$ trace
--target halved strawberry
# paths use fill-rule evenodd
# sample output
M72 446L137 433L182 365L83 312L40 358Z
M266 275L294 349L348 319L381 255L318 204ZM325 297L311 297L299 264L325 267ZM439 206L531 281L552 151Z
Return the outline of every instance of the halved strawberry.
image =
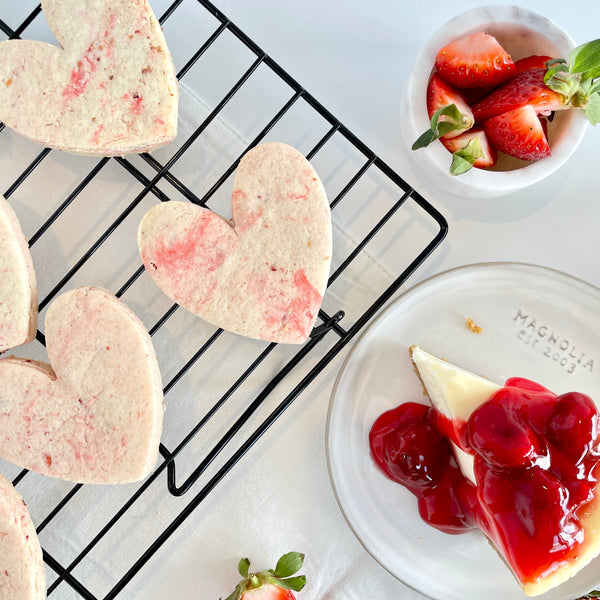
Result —
M474 120L472 111L463 94L448 84L435 73L433 73L430 78L427 90L427 109L430 120L440 108L453 104L456 106L461 116L461 120L457 124L457 128L450 130L441 137L448 138L456 136L468 129L473 125ZM447 121L447 119L442 118L441 121Z
M238 571L243 578L238 584L235 589L225 600L296 600L293 591L299 591L304 587L306 580L305 575L293 576L302 566L305 555L297 552L291 552L284 555L279 559L275 568L255 573L249 573L250 561L246 558L241 559L238 565Z
M547 87L544 81L546 69L529 69L518 74L509 81L502 85L472 107L475 120L480 122L527 104L532 106L536 113L548 113L552 111L568 108L563 95Z
M466 88L487 87L499 85L508 79L516 72L514 64L510 56L492 35L482 32L477 32L452 42L440 49L436 56L435 66L440 76L449 83L458 88Z
M441 139L443 144L453 155L453 160L450 169L451 175L458 175L464 173L472 167L482 168L491 167L495 165L497 161L497 149L490 145L485 131L481 128L474 128L458 136L450 139Z
M553 59L549 56L543 55L532 55L515 61L515 67L517 73L532 69L546 69L546 62Z
M529 161L537 160L551 155L544 129L532 105L525 105L491 118L484 122L483 127L491 144L501 151L517 158Z
M427 109L430 120L430 128L413 144L413 150L426 146L438 138L452 138L471 128L474 122L473 114L471 109L460 92L450 86L434 72L429 79L427 91Z

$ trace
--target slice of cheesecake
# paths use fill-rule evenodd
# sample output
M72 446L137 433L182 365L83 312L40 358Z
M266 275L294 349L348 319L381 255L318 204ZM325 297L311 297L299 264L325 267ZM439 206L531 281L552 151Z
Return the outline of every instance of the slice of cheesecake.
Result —
M473 410L483 403L502 387L485 378L453 365L426 352L417 346L410 347L411 357L426 391L433 405L450 428L450 439L459 467L465 476L475 484L475 476L473 470L473 455L462 450L457 442L461 435L460 430L468 420Z
M518 391L497 384L426 352L417 346L411 346L410 352L413 363L442 424L441 430L451 441L462 474L477 486L478 512L478 525L488 537L499 554L509 566L526 594L534 597L559 585L577 573L600 553L600 488L595 482L598 477L590 476L587 484L592 491L580 504L573 504L574 508L565 508L569 494L574 498L577 482L562 483L559 471L574 472L584 464L582 458L575 459L572 471L563 465L568 448L562 452L552 437L552 425L546 425L550 438L549 442L538 429L534 435L542 439L544 461L532 462L531 468L498 468L497 464L488 465L480 451L476 452L470 445L471 417L476 410L493 398L496 406L504 391L518 395ZM548 424L557 397L537 384L531 384L534 389L546 392L540 413ZM570 540L571 545L555 546L546 551L549 523L557 523L554 539ZM598 472L597 442L591 454L586 454L590 471ZM560 492L555 497L543 496L548 488L544 481L550 481L549 487ZM519 505L524 490L531 490L532 499ZM492 421L489 431L494 431L501 426ZM561 466L555 468L550 461L554 460ZM594 427L598 430L598 420L595 415ZM525 388L525 399L532 396ZM506 499L497 502L502 493ZM558 511L560 518L554 519Z

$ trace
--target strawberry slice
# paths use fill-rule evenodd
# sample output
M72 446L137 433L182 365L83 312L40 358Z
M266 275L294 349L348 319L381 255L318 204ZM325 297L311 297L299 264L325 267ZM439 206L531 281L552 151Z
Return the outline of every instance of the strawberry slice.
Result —
M440 76L449 83L458 88L466 88L489 87L499 85L511 77L516 71L515 66L510 56L492 35L482 32L477 32L454 41L440 49L436 57L435 66Z
M461 93L448 84L435 73L430 76L427 91L427 109L430 120L430 129L420 136L413 146L413 150L426 146L440 137L446 139L459 135L472 127L474 120L472 111Z
M542 125L533 107L527 104L491 118L484 122L483 127L491 144L499 150L509 155L523 160L532 161L551 156L550 148Z
M460 113L460 117L456 124L456 128L450 129L440 137L449 138L459 135L473 125L474 119L472 111L462 94L448 84L435 73L433 73L429 81L427 91L427 109L430 120L434 114L444 107L454 104ZM446 115L439 120L448 122L450 120Z
M249 573L250 561L246 558L239 560L238 571L243 578L226 600L296 600L293 591L300 591L305 584L306 579L304 575L293 576L302 566L305 555L297 552L291 552L284 555L279 559L275 568L255 573Z
M485 132L482 128L474 128L456 137L449 139L441 139L442 143L453 155L453 160L450 169L451 175L458 175L463 173L473 167L482 168L493 167L497 161L497 151L495 147L491 146Z
M477 122L483 121L527 104L531 105L537 113L548 113L552 111L568 108L563 95L549 88L544 81L546 69L531 69L523 71L479 101L473 107L473 114Z
M553 59L549 56L543 55L532 55L515 61L515 67L517 73L532 69L546 69L546 62Z

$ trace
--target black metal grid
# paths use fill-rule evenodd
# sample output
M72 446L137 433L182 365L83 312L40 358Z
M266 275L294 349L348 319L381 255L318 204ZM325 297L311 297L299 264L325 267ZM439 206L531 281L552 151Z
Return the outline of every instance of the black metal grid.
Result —
M29 237L32 252L72 207L77 204L93 185L97 185L110 165L138 184L140 191L120 208L120 212L80 255L57 274L39 302L40 312L84 270L93 257L148 198L162 202L178 196L205 207L220 190L229 195L227 184L244 151L277 133L277 127L300 104L326 124L324 131L305 153L308 159L316 162L332 146L335 154L343 146L354 158L343 162L356 168L339 183L335 176L327 184L333 217L346 203L371 201L360 189L366 179L374 180L396 198L361 229L356 245L336 256L328 285L328 293L362 254L369 251L385 228L392 227L399 212L408 210L413 219L426 222L420 246L398 260L401 265L388 286L377 291L377 297L346 325L344 301L325 301L312 336L303 346L283 349L274 344L251 344L255 356L231 381L229 386L218 398L212 399L204 415L173 443L160 445L161 460L152 475L138 486L77 553L65 562L45 547L43 556L49 569L48 596L65 585L85 600L117 598L143 567L300 394L315 380L372 318L399 290L405 281L445 237L448 225L441 215L261 49L207 0L188 0L198 4L215 26L177 70L181 83L225 34L240 43L253 58L231 87L214 100L207 115L173 151L152 156L105 158L77 164L78 182L45 216ZM176 173L177 162L185 155L194 155L196 144L215 120L228 120L228 108L261 68L288 90L288 96L248 140L242 151L201 194ZM111 589L96 594L74 571L157 481L171 498L186 496L186 501L177 505L178 514L133 559L124 572L116 575ZM178 460L184 450L212 422L249 378L265 369L262 388L229 414L213 439L196 459L183 481L178 481ZM170 391L196 366L207 358L226 332L212 328L164 385L165 400L169 408ZM40 512L44 515L37 528L43 542L43 531L57 520L84 486L76 485L57 491L57 500ZM10 200L55 152L43 148L25 167L16 171L3 195ZM15 28L0 19L0 30L9 38L20 38L42 15L39 5ZM128 301L127 294L145 274L140 263L113 292ZM154 339L179 310L172 304L148 328ZM178 0L169 5L160 17L169 43L168 23L187 0ZM13 484L22 485L33 474L23 471L13 476ZM276 368L268 368L270 355L280 353ZM0 153L5 145L2 138L9 130L0 127ZM283 392L274 393L283 382L292 381ZM43 348L45 334L38 330L37 341Z

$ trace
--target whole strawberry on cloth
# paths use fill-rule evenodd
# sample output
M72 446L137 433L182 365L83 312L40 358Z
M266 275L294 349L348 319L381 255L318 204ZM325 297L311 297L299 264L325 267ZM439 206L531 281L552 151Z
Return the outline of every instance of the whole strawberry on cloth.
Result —
M304 587L306 580L305 575L295 575L302 567L305 555L297 552L288 552L277 561L276 568L254 573L249 572L250 562L248 558L242 558L238 565L238 572L243 577L234 590L225 600L295 600L294 592L300 591Z
M600 121L600 39L579 46L571 52L568 59L534 55L528 56L514 62L508 53L491 34L477 32L452 42L438 51L426 95L426 104L431 127L413 143L413 150L425 147L437 139L452 153L451 175L458 175L473 167L486 168L495 166L498 152L527 161L535 161L552 155L547 133L547 121L552 119L554 112L570 109L581 109L594 126Z

